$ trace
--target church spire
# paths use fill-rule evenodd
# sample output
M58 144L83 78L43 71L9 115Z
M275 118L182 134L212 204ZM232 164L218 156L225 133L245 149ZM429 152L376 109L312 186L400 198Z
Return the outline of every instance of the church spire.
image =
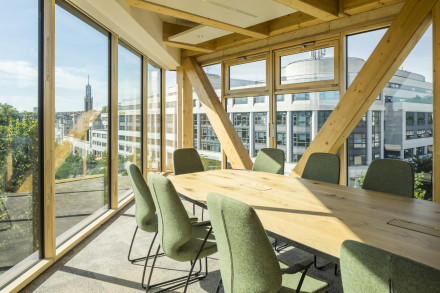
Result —
M86 86L86 94L84 98L84 110L85 112L89 111L93 109L93 99L91 91L90 79L90 75L88 75L88 82Z

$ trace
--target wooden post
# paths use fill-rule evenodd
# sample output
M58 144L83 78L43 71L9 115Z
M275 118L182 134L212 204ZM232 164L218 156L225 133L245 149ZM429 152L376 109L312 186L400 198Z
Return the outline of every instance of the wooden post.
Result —
M187 148L193 147L193 101L192 94L193 92L192 85L187 76L183 68L184 67L179 67L177 72L178 76L178 87L179 99L181 102L181 127L179 130L182 136L182 147Z
M193 57L183 59L182 63L186 73L197 94L202 105L227 156L233 168L244 169L251 169L253 164L247 151L228 117L228 116L203 69Z
M142 158L142 166L143 176L145 180L147 180L148 166L148 58L142 55L142 117Z
M433 20L433 175L432 179L433 187L433 201L440 202L440 172L438 169L440 166L440 103L438 100L440 97L440 2L437 2L432 12Z
M167 168L166 166L167 162L166 143L166 100L165 79L165 71L164 69L160 69L161 75L160 93L161 107L161 117L160 115L161 121L161 139L160 146L161 162L160 171L165 172L166 172Z
M118 205L118 38L115 34L111 34L111 54L110 58L111 62L110 66L111 66L110 78L111 82L110 102L111 101L109 114L110 136L110 153L109 157L110 165L109 171L110 183L110 209L117 209Z
M49 259L56 257L55 196L55 117L55 40L55 0L44 0L43 5L43 61L42 68L43 78L43 112L44 116L43 123L44 140L43 145L43 174L42 178L44 187L43 196L44 213L43 217L44 229L44 258Z
M311 153L316 152L323 152L336 153L341 146L351 133L366 112L422 36L430 24L431 18L431 11L437 0L428 0L424 1L412 0L408 0L371 55L347 91L342 97L330 116L327 120L318 134L306 151L301 159L295 167L291 175L301 175L306 162Z

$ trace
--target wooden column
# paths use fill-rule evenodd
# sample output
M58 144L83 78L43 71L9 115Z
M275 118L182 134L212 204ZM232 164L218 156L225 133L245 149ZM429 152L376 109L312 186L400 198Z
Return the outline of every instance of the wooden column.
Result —
M178 96L178 109L179 107L178 116L178 136L180 139L180 144L178 144L178 147L190 148L193 147L193 106L192 89L192 85L187 76L185 72L183 67L178 67L177 70Z
M426 0L422 1L414 0L408 0L367 61L345 94L343 95L338 104L318 134L294 169L291 175L301 175L306 162L311 153L316 152L323 152L336 153L341 146L348 137L362 117L373 103L377 97L420 39L430 24L431 18L431 11L437 0Z
M142 170L144 179L147 180L148 166L148 108L148 58L142 55L142 151Z
M338 53L339 59L339 68L338 73L339 77L338 78L340 86L340 96L344 95L346 91L347 82L346 77L347 77L346 72L346 36L341 32L339 39ZM340 158L340 176L339 185L348 185L347 178L348 173L347 150L347 142L345 141L341 146L339 150Z
M161 148L160 146L161 150L160 152L161 156L161 170L159 171L166 172L167 170L166 166L167 162L166 143L166 103L165 76L165 71L164 69L160 69L161 75L161 88L160 92L161 92L160 96L161 102L161 143L160 142Z
M242 169L251 169L253 164L248 153L233 126L226 112L218 98L202 67L197 62L193 57L183 58L183 66L188 77L197 94L202 105L226 154L233 168Z
M182 148L183 142L183 95L182 91L183 85L183 75L184 71L182 67L177 67L176 70L176 80L177 88L176 99L177 131L176 130L177 139L176 137L177 143L177 149Z
M440 202L440 172L438 169L440 166L440 103L438 100L440 97L440 2L437 2L432 12L433 20L433 175L432 179L433 187L433 201Z
M111 50L110 79L111 84L110 99L109 123L110 129L110 153L109 157L110 165L109 171L110 183L110 209L117 209L118 205L118 36L111 34Z
M55 116L55 29L54 25L55 21L55 0L44 0L43 5L43 62L42 66L43 90L43 112L44 118L42 123L44 136L43 149L43 175L42 177L44 189L43 193L44 227L44 259L54 258L56 255L55 195Z

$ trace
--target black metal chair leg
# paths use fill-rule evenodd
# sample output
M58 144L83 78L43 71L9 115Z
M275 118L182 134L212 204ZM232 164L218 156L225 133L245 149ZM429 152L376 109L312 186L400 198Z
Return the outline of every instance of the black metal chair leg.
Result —
M216 292L217 293L219 292L221 287L223 286L222 281L222 279L221 276L217 287Z
M150 258L150 254L154 243L157 236L158 232L156 231L153 238L149 248L147 256L145 262L142 276L141 285L143 289L146 289L148 287L144 286L144 284L145 274L149 258ZM158 255L156 252L155 259Z
M194 261L191 268L187 278L184 290L184 293L186 293L188 285L190 281L191 275L198 258L210 234L211 234L212 228L211 226L199 250L194 259Z
M318 266L317 263L317 257L318 256L314 255L314 263L313 263L315 268L319 270L321 270L330 265L331 264L333 263L330 262L322 266Z
M128 257L127 257L129 261L133 263L134 262L137 260L141 260L139 259L130 259L130 257L134 241L136 235L139 227L137 225L133 235L131 243L128 254Z
M150 288L150 284L152 275L157 258L159 251L160 247L160 243L159 245L156 252L153 262L150 272L147 284L145 288L146 290L147 293L149 288ZM145 272L146 265L144 268L144 274Z
M208 275L207 268L207 258L205 259L206 265L206 274L202 276L197 276L192 272L194 268L198 258L213 228L211 228L205 238L200 249L199 250L195 258L191 263L191 269L188 276L179 277L174 279L170 280L151 285L150 284L153 271L157 258L160 246L160 244L158 248L153 262L148 281L146 288L147 293L148 289L159 286L167 284L175 284L171 286L157 291L157 293L171 290L178 287L185 286L185 292L188 285L192 281L204 279ZM202 268L201 259L200 262L200 272ZM183 282L176 283L181 280Z
M278 241L276 238L275 240L272 244L273 247L276 252L277 248Z

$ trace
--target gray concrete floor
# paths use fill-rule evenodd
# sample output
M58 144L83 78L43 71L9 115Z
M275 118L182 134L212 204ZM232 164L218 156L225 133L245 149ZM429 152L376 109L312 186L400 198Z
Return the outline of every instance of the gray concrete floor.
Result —
M143 262L132 264L126 259L131 239L136 226L134 217L135 205L131 204L97 230L40 276L23 289L22 292L128 292L144 291L139 286L143 268ZM187 274L190 268L188 263L180 263L161 256L157 262L153 277L152 284ZM188 292L214 292L220 276L217 253L208 259L209 273L208 277L201 281L190 285ZM340 277L334 277L333 272L333 266L328 266L326 270L319 271L312 268L308 273L330 282L330 293L342 292ZM145 255L153 235L140 231L136 238L133 251L133 257ZM298 249L289 248L281 252L278 257L286 262L291 263L310 255ZM192 204L184 203L188 210L192 210ZM200 217L201 208L196 207L196 214ZM183 292L182 288L172 292ZM320 258L320 264L326 261Z

